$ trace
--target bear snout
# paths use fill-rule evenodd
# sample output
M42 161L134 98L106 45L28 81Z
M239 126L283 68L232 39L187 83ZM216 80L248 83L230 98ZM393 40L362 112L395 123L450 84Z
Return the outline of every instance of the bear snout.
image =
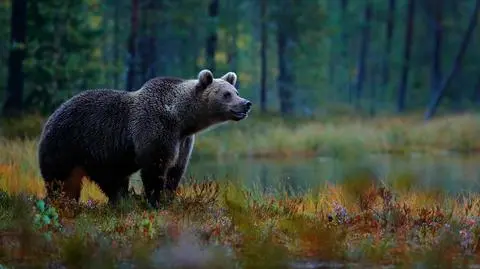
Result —
M244 103L244 107L245 107L247 111L251 111L250 110L252 106L252 103L248 100L245 99Z
M240 98L239 102L235 103L237 104L233 106L232 105L230 110L229 111L233 120L238 121L243 119L247 117L247 115L250 111L252 106L252 104L249 100L242 98Z
M252 105L251 101L247 100L248 99L241 98L240 102L237 103L237 110L241 110L244 113L248 113L251 109Z

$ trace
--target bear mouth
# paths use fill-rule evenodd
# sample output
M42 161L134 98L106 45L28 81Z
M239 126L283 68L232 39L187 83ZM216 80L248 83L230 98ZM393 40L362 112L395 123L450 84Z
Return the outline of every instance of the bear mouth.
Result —
M231 110L230 109L231 114L232 112L233 120L238 121L243 119L247 117L247 112L242 112Z

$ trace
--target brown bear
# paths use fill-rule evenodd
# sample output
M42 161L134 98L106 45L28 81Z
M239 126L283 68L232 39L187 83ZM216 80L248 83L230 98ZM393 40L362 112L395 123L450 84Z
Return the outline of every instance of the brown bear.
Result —
M157 77L149 80L138 90L132 92L108 89L97 89L85 91L64 102L46 121L39 140L38 155L40 171L47 187L47 198L55 192L62 191L69 197L79 201L82 177L87 176L99 186L112 204L128 192L129 176L139 170L148 204L157 207L160 193L173 194L188 165L194 143L195 134L214 125L232 120L239 121L246 118L253 105L250 101L239 96L235 85L238 76L233 72L229 72L220 78L214 78L210 70L201 70L197 79L186 79L171 77ZM64 184L54 184L59 181Z

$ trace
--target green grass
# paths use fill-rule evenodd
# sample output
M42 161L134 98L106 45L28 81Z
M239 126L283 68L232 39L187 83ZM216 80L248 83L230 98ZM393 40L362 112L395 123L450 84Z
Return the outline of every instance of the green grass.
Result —
M429 154L452 152L463 154L472 154L480 151L480 118L479 114L469 114L441 117L426 123L419 116L385 117L372 119L350 118L332 118L312 120L300 119L283 119L274 115L254 115L241 122L225 124L212 129L198 135L194 154L205 156L226 158L251 156L277 158L297 156L331 155L335 156L352 154L362 152L387 153L406 153L417 152ZM24 143L24 141L10 140L20 136L26 139L27 144L35 142L43 121L39 115L25 118L18 122L8 121L3 123L4 128L0 130L6 138L11 139L2 143L14 143L8 147L17 147L17 143Z
M142 199L134 195L115 208L108 207L94 192L88 195L93 198L77 204L60 199L47 204L45 208L39 197L27 192L11 192L7 189L0 192L0 263L9 266L25 266L41 268L54 264L60 264L69 268L111 268L123 262L144 268L233 268L234 264L249 268L287 268L288 262L307 259L315 261L385 265L399 265L407 268L422 261L430 266L441 265L449 267L477 263L480 257L479 232L480 196L472 194L455 197L449 197L440 193L407 190L402 182L386 186L376 185L365 177L359 176L338 186L328 185L298 197L282 195L276 197L249 190L231 183L189 183L182 185L173 204L160 210L149 210ZM45 214L52 211L49 206L56 209L57 214ZM48 215L48 221L43 223L44 215Z
M183 182L173 204L159 210L150 210L136 193L115 208L108 207L104 196L96 185L86 179L79 204L60 199L42 204L45 186L38 173L35 137L25 139L16 139L6 135L0 142L0 264L9 268L23 267L44 268L48 265L64 266L68 268L113 268L122 263L143 268L232 268L236 265L246 268L287 268L288 262L306 259L314 261L369 265L396 265L407 268L419 263L429 266L457 267L464 265L480 263L480 197L473 193L452 196L439 192L421 190L412 186L412 179L404 176L385 185L367 173L356 172L350 175L340 185L327 185L298 196L288 195L282 192L274 196L249 189L231 182L215 183ZM323 154L350 156L366 151L405 152L422 151L432 153L444 151L473 152L478 150L479 119L478 115L464 115L439 119L426 124L414 118L394 118L356 121L339 119L325 123L317 121L292 121L255 116L245 121L224 126L200 135L196 147L197 154L216 156L289 156Z

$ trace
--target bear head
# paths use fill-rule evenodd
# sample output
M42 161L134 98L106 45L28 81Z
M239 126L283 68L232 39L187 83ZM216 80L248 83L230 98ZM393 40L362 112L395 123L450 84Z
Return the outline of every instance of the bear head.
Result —
M205 109L201 111L207 111L209 117L219 122L231 120L235 121L239 121L246 118L251 109L252 103L248 100L239 96L238 91L235 87L237 76L234 72L228 72L220 78L216 79L210 70L205 69L199 72L195 88L197 98L203 105Z

